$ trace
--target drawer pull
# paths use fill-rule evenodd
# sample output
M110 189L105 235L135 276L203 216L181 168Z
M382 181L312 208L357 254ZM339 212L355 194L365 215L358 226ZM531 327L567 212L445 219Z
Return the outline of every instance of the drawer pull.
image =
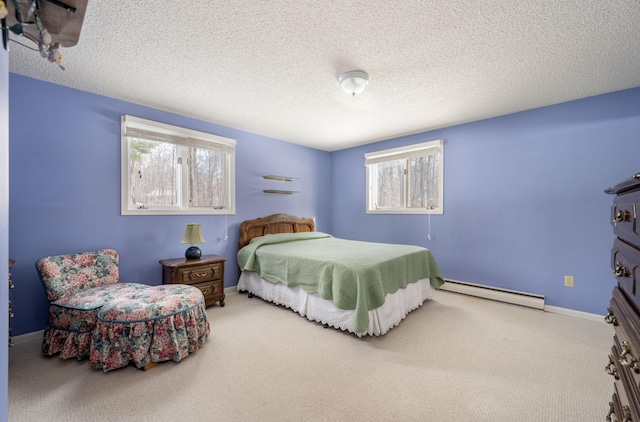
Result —
M627 210L620 210L616 212L612 221L614 224L618 222L626 221L630 221L630 212Z
M619 372L618 372L615 364L613 355L609 354L609 363L605 368L605 372L608 374L613 376L616 380L620 380Z
M609 402L610 408L610 409L607 415L606 416L606 421L608 422L612 422L612 417L615 413L614 410L614 406L613 402Z
M630 409L629 407L625 405L622 409L624 413L622 421L617 418L613 419L612 420L612 416L616 416L615 413L613 402L610 402L610 410L606 417L606 421L609 422L633 422L632 418L631 417Z
M615 325L613 326L619 326L617 318L613 313L613 311L611 307L607 308L608 313L604 318L605 322L611 324Z
M633 356L630 343L626 341L622 341L622 348L623 350L619 358L619 363L622 365L634 370L636 373L640 373L640 362Z
M192 273L194 277L201 278L205 277L210 273L207 271L203 273L198 273L194 272Z
M606 417L606 422L633 422L631 415L629 406L623 406L622 411L624 412L623 419L619 421L617 417L614 419L612 419L612 416L617 416L615 414L615 410L613 402L609 402L610 408L610 409Z
M615 265L613 273L615 277L628 277L630 276L630 272L628 268L626 268L622 262L616 262Z

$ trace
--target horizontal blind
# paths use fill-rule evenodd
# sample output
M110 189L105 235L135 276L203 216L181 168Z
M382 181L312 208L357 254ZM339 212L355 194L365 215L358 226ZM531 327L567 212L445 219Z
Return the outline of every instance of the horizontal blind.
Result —
M228 153L233 153L235 149L235 140L205 133L181 128L129 116L125 116L125 124L124 135L129 137L159 142L163 142L205 149L211 149Z
M396 160L405 159L439 153L441 150L443 142L442 140L437 140L424 143L403 147L379 151L365 154L365 166Z

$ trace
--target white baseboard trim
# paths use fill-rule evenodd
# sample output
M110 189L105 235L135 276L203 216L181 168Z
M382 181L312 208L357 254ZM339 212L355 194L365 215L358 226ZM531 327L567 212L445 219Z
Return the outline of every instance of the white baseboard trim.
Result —
M512 290L499 288L461 281L446 279L444 284L439 288L442 290L469 295L518 305L544 310L545 306L545 296Z
M452 292L515 304L542 310L546 312L553 313L600 322L604 322L605 315L594 314L555 306L545 305L544 300L544 296L505 289L501 289L462 281L446 279L444 285L439 289Z
M546 312L554 313L569 316L605 323L604 319L605 315L601 315L579 311L569 309L560 307L545 305L544 310Z

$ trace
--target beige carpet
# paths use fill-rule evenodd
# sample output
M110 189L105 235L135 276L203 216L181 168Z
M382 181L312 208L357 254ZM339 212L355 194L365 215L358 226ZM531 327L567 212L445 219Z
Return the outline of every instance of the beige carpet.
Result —
M568 421L585 422L605 420L614 380L604 372L614 330L606 324L440 291L433 300L426 303L385 336L361 339L311 322L286 309L238 294L228 295L225 308L214 306L207 310L213 332L204 348L179 363L167 362L145 372L129 367L107 373L88 368L88 363L40 357L39 342L22 343L9 350L9 421L446 421Z

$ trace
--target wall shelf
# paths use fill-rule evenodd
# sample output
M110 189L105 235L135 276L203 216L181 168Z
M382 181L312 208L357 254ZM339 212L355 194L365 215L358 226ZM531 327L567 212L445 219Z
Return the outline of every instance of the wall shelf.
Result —
M291 182L296 178L285 176L267 175L262 177L265 179L270 180L284 181Z
M270 175L266 175L262 178L269 180L281 181L288 182L292 182L297 178L286 176ZM287 190L275 189L266 189L262 191L265 193L272 194L291 195L289 194L298 193L298 191Z
M262 191L265 193L274 194L288 194L299 193L298 191L280 190L267 189Z

